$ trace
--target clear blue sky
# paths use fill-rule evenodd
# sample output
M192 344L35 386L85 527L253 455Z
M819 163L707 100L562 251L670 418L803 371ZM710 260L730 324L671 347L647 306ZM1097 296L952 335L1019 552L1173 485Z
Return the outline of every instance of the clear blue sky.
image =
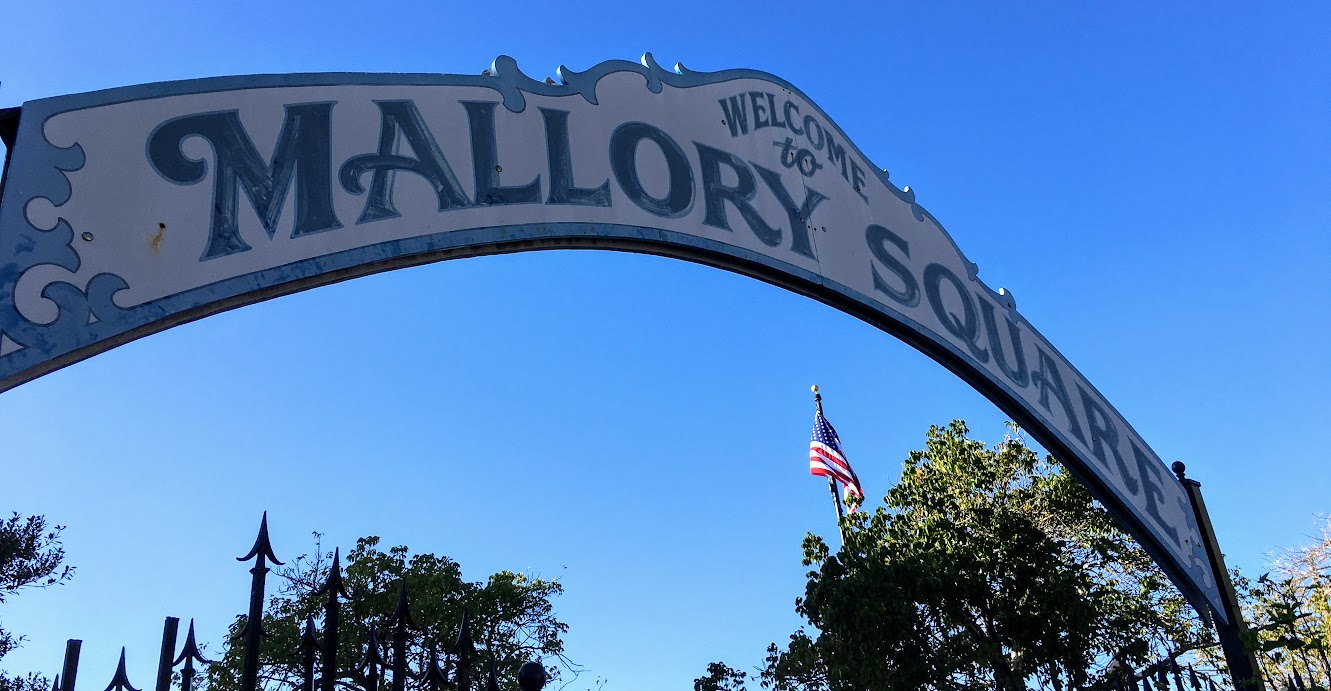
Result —
M311 530L346 548L361 534L457 558L472 580L505 568L563 579L568 653L611 689L684 689L711 659L749 667L798 624L792 606L804 583L799 544L806 531L835 534L825 485L806 473L814 382L875 505L929 425L964 417L980 439L1000 439L1004 415L936 364L876 329L792 293L718 270L650 256L562 251L463 260L383 274L243 308L135 342L0 395L0 509L43 514L62 525L76 580L63 588L26 593L0 608L4 624L31 638L4 662L11 671L56 672L66 637L85 640L79 688L102 689L124 644L135 684L150 687L163 616L193 617L213 646L245 603L247 567L237 563L266 508L279 558L309 550ZM236 3L11 3L0 48L0 105L106 87L212 75L312 71L481 72L497 54L511 54L533 77L651 51L662 64L767 70L803 88L898 185L910 185L993 286L1012 289L1025 315L1105 394L1166 461L1183 460L1201 482L1230 563L1257 570L1271 548L1298 543L1331 503L1327 442L1331 239L1331 11L1325 3L1224 4L1181 9L1154 3L1071 4L893 3L847 12L826 3L562 3L558 4L324 3L318 11Z

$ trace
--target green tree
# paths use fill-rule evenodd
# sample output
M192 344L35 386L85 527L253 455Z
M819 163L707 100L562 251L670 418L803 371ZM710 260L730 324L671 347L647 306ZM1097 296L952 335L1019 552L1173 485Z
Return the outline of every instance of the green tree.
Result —
M74 568L64 563L64 552L59 538L65 526L49 525L44 516L23 516L15 512L8 518L0 521L0 605L22 590L30 588L44 588L64 583L73 576ZM50 681L36 674L10 675L0 669L0 691L45 691L50 688ZM21 645L25 637L0 627L0 659Z
M852 513L844 522L846 543L835 555L821 538L810 534L804 541L804 564L811 566L804 596L795 605L810 627L793 633L784 647L771 646L762 669L752 675L720 665L695 682L696 691L739 690L748 679L779 691L812 690L1026 689L1030 686L1085 686L1102 677L1113 659L1136 667L1168 653L1205 644L1208 632L1152 561L1062 467L1028 448L1018 432L992 448L969 438L966 424L956 420L948 426L930 428L924 450L911 453L900 478L877 511Z
M1250 639L1244 643L1256 651L1270 688L1275 684L1297 686L1300 681L1309 689L1331 689L1331 517L1322 517L1319 535L1312 544L1281 550L1269 565L1270 571L1254 580L1235 572L1234 580L1250 629ZM1218 665L1216 650L1208 650L1203 653Z
M580 669L565 657L562 639L568 628L554 614L552 599L563 592L560 582L507 571L492 574L484 583L464 580L458 562L429 553L412 555L405 545L381 550L378 536L360 538L345 558L343 580L347 596L340 607L338 688L363 689L365 680L359 668L366 655L371 632L376 635L386 660L392 631L389 621L397 606L401 583L406 582L414 628L409 631L408 658L414 673L422 669L433 649L438 651L441 666L456 637L466 607L474 641L482 653L472 674L482 682L492 660L501 678L513 679L522 663L539 658L553 678L577 674ZM317 592L327 581L334 555L323 551L316 532L314 554L301 556L274 571L280 586L266 604L263 628L271 636L262 640L260 684L268 690L296 688L301 672L295 652L307 618L322 628L325 597ZM232 627L220 663L209 667L206 682L211 691L239 689L243 648L238 637L246 618L241 614ZM412 681L408 688L423 688L423 683Z
M694 691L742 691L748 678L747 673L734 669L723 663L713 662L708 665L707 675L694 680Z

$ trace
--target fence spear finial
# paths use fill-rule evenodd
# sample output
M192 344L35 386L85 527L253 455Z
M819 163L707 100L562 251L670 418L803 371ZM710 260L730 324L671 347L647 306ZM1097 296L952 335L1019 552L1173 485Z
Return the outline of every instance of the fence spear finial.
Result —
M125 648L123 646L122 649L116 671L111 682L108 686L105 691L141 691L133 687L127 677Z
M211 661L204 659L197 644L195 630L194 620L191 619L188 627L186 640L180 654L173 662L173 666L181 663L182 661L188 663L192 661L196 661L202 664L209 664Z
M464 607L458 637L455 643L447 652L469 660L475 656L477 652L470 629L469 609Z
M1177 663L1176 657L1172 656L1169 659L1169 669L1174 681L1176 691L1184 691L1184 685L1181 668Z
M365 691L379 691L380 670L388 665L382 655L376 633L371 629L365 658L359 668L366 670L364 674L366 678Z
M1189 679L1191 687L1196 691L1203 691L1194 667L1191 665L1188 666Z
M211 662L203 658L197 644L194 624L194 620L190 619L186 640L179 656L173 661L172 666L179 665L183 660L184 666L181 672L181 691L193 691L193 680L195 675L194 662L196 661L203 665Z
M486 691L501 691L498 682L496 668L493 659L489 663L489 668L486 687Z
M314 668L320 646L314 632L313 616L307 618L307 619L295 652L299 656L302 672L302 682L300 687L301 691L314 691Z
M454 676L454 681L459 691L471 691L471 681L470 672L473 660L477 653L470 629L469 611L464 606L458 639L448 652L457 658L456 672Z
M389 623L400 625L404 625L412 629L418 629L419 627L414 621L410 612L405 577L400 582L399 598L395 610L389 618Z
M321 647L314 632L314 624L313 617L309 616L306 621L295 652L302 655L316 651Z
M335 593L343 598L350 598L345 589L340 563L340 548L335 547L332 563L327 577L324 584L315 591L315 594L322 595L331 593Z
M252 549L244 556L236 559L242 562L250 560L252 558L259 557L259 565L264 564L265 558L272 561L274 565L283 565L283 562L278 559L273 552L269 537L267 521L267 514L265 510L262 516L260 529Z
M375 666L382 667L387 665L386 661L383 657L380 644L375 631L371 629L365 657L360 667L365 668L371 666Z
M437 647L432 646L430 650L429 658L426 664L422 678L427 691L441 691L448 682L447 677L441 668L439 664Z

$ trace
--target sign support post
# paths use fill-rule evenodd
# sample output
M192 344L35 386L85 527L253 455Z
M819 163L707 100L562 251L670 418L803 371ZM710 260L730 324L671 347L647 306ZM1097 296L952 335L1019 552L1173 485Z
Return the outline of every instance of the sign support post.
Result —
M1171 467L1188 494L1206 550L1211 568L1215 576L1224 608L1224 617L1212 617L1232 680L1239 691L1265 691L1259 666L1253 653L1244 646L1243 639L1248 631L1237 596L1210 520L1200 489L1201 483L1185 476L1186 465L1176 460Z

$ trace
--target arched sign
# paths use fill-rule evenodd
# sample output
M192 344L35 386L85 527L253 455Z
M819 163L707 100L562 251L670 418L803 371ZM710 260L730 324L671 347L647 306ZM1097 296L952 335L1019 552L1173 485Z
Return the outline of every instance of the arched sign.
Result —
M640 64L612 60L580 73L560 68L561 83L533 81L504 56L482 75L319 74L236 77L156 84L39 100L0 113L0 129L10 150L0 201L0 391L147 334L237 306L374 272L450 258L545 248L599 248L652 253L716 266L778 284L866 320L928 354L989 398L1064 462L1146 547L1193 603L1224 612L1187 496L1179 482L1113 406L1018 313L1012 296L987 287L939 223L862 154L824 112L793 86L772 75L745 70L704 73L659 68L647 55Z

